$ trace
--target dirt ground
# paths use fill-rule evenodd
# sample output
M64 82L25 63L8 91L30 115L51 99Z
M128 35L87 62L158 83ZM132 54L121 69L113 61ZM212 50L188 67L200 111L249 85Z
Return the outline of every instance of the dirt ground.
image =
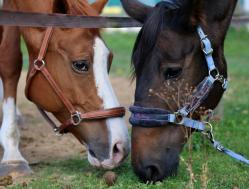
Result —
M76 155L85 155L85 149L72 135L68 134L61 137L57 137L49 126L39 113L35 106L30 102L26 98L24 94L25 81L26 77L26 72L23 72L19 83L18 94L18 106L24 118L22 126L20 126L21 130L21 151L25 158L32 164L40 163L46 161L58 159L67 159ZM134 88L134 83L132 86L129 79L120 77L112 77L111 80L114 89L121 104L127 108L131 104L133 100ZM128 124L128 120L129 112L126 116L127 126ZM2 158L3 149L0 149L0 154Z

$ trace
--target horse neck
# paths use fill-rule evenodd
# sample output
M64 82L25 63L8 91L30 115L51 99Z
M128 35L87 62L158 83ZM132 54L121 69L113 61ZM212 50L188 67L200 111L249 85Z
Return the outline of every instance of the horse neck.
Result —
M223 43L233 15L237 2L237 0L218 0L220 1L214 0L210 0L204 2L203 10L205 19L206 19L207 29L216 43L220 44Z

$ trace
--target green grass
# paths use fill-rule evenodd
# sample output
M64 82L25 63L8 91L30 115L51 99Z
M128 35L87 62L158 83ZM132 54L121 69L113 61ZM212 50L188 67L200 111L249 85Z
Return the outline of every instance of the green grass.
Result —
M128 76L130 75L130 69L131 55L134 43L136 38L136 34L114 33L111 34L105 33L103 36L108 46L112 51L114 55L114 57L111 69L111 74L115 75Z
M229 70L230 86L224 98L224 119L220 122L215 124L215 137L222 142L225 146L249 157L249 98L249 87L248 83L249 77L249 50L248 46L249 38L249 33L244 30L236 31L232 28L229 32L226 42L225 49ZM196 181L193 186L198 189L202 188L201 185L202 166L207 160L208 166L208 189L230 189L236 186L242 189L249 189L249 166L240 163L212 149L209 145L204 142L198 133L193 135L193 170ZM80 188L107 188L102 178L104 171L95 169L88 164L87 160L76 156L75 158L65 161L53 161L48 164L41 165L38 167L33 167L36 173L33 179L27 187L35 189L40 188L59 189L66 185L70 185L72 189ZM177 177L168 179L163 182L152 185L147 185L140 183L132 170L129 159L120 167L115 170L119 177L117 183L111 188L115 189L123 188L127 189L140 188L150 189L154 188L175 189L181 189L186 188L189 182L189 173L182 161L179 169L179 173ZM115 57L111 73L125 76L129 75L129 70L130 54L135 38L135 34L121 34L105 34L104 36L108 45L115 52ZM182 156L186 161L189 156L187 148L185 148ZM20 188L20 185L11 188Z

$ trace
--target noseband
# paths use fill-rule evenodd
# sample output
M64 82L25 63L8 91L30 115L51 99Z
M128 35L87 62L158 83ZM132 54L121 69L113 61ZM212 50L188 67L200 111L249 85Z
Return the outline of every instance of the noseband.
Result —
M132 114L130 119L130 123L135 127L142 127L146 128L163 127L169 123L182 126L193 129L202 133L210 140L213 145L213 147L219 151L224 153L244 163L249 164L249 160L238 154L222 146L219 142L215 140L213 135L212 126L209 122L205 122L193 119L188 116L200 107L207 97L213 87L215 82L219 82L224 90L228 89L227 88L228 82L226 78L222 75L220 75L219 71L214 63L212 46L210 41L200 26L196 28L201 42L202 50L204 54L206 61L209 75L197 86L191 97L189 104L181 108L174 113L170 113L170 111L162 109L156 108L150 108L135 106L129 107Z
M55 123L42 108L38 107L39 111L48 122L55 132L61 134L68 132L71 127L78 126L81 122L89 120L97 120L109 118L123 117L125 114L125 107L119 107L108 109L100 110L84 113L77 110L70 101L64 94L46 67L45 57L53 31L53 27L48 27L46 31L40 50L38 57L33 63L33 67L29 72L27 78L27 83L25 91L27 97L29 100L29 89L32 83L32 81L37 74L37 73L41 73L48 82L54 91L66 108L70 114L69 119L63 123L58 127Z

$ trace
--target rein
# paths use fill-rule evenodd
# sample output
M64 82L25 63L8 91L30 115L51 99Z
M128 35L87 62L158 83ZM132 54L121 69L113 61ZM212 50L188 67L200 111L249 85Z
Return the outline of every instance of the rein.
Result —
M214 139L213 129L211 123L192 119L188 117L192 113L203 103L216 82L220 83L225 91L228 85L227 79L222 75L220 75L219 71L214 63L212 46L210 41L200 26L198 26L197 30L201 43L202 50L205 56L206 61L209 75L197 86L191 97L189 104L181 108L174 113L167 110L156 108L150 108L135 106L129 107L132 114L130 119L130 123L135 127L142 127L146 128L159 127L163 127L167 124L170 123L186 127L187 128L194 129L199 132L206 136L212 144L215 149L228 155L236 159L249 165L249 160L242 156L228 149L223 146L219 142Z
M43 116L45 118L56 133L63 134L69 131L70 128L74 126L79 126L81 122L88 120L96 120L110 118L119 117L123 117L125 114L125 107L119 107L108 109L100 110L84 113L77 110L70 101L64 94L46 67L45 57L53 31L52 26L46 29L45 34L40 50L38 57L33 63L33 66L29 72L27 78L27 83L25 91L27 97L30 101L29 94L29 89L35 76L40 72L48 82L54 91L66 108L70 114L70 118L59 126L57 126L54 122L42 108L38 107L39 110Z

